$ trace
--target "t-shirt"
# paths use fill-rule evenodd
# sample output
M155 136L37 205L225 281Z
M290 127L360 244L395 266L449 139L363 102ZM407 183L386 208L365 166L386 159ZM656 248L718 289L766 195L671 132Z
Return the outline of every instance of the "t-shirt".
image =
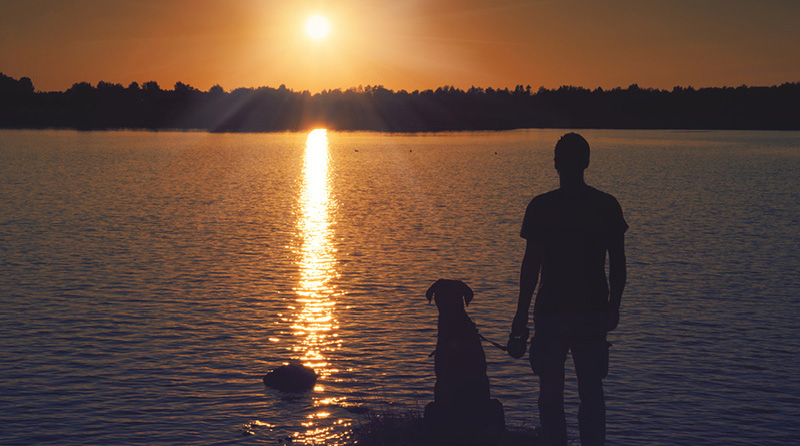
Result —
M614 197L589 186L583 186L577 189L558 189L535 197L527 207L520 235L525 239L538 241L543 247L541 279L534 307L534 314L540 315L561 313L606 311L609 290L605 269L606 255L611 237L623 234L629 228L623 217L621 206Z

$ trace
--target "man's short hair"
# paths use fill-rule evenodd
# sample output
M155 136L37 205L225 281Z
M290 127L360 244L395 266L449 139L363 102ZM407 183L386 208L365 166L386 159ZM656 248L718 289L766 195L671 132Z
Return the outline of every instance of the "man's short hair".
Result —
M555 156L554 158L556 170L583 170L589 166L590 150L588 142L580 135L576 133L567 133L560 138L555 147Z

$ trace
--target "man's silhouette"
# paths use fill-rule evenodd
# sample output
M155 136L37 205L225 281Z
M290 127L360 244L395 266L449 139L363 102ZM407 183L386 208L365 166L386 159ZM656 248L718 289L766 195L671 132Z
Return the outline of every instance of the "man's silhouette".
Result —
M626 278L626 263L624 251L624 233L627 228L620 205L614 197L589 186L584 181L584 170L589 164L589 145L583 137L575 133L569 133L561 137L555 147L555 166L560 178L560 188L534 198L527 207L521 232L527 243L521 269L518 307L512 326L512 336L527 336L527 326L530 303L540 274L541 280L533 310L535 335L532 341L530 359L533 372L539 376L539 409L542 442L546 445L567 445L566 425L563 402L564 368L567 352L571 350L576 372L580 399L579 419L581 446L602 445L605 439L605 405L602 382L608 371L608 344L606 334L617 327L619 320L619 309ZM610 287L604 271L608 252Z

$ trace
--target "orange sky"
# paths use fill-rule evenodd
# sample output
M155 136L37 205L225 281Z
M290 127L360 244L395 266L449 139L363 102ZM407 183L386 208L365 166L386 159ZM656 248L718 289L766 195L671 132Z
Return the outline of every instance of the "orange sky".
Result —
M292 0L0 0L0 72L13 77L29 76L38 90L63 90L78 81L127 83L154 80L167 89L178 80L204 90L217 83L226 88L286 85L294 90L344 88L367 84L410 90L448 86L512 87L517 84L551 87L566 85L609 88L637 83L642 87L767 85L800 81L800 1L792 0L397 0ZM330 37L314 42L304 32L304 19L314 14L326 15L333 24Z

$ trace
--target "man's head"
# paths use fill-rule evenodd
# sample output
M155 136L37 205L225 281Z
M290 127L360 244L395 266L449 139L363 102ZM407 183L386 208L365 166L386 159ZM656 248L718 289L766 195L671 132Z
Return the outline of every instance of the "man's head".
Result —
M556 171L565 172L582 171L589 166L590 151L588 142L580 135L576 133L567 133L560 138L555 147L555 156L554 158Z

